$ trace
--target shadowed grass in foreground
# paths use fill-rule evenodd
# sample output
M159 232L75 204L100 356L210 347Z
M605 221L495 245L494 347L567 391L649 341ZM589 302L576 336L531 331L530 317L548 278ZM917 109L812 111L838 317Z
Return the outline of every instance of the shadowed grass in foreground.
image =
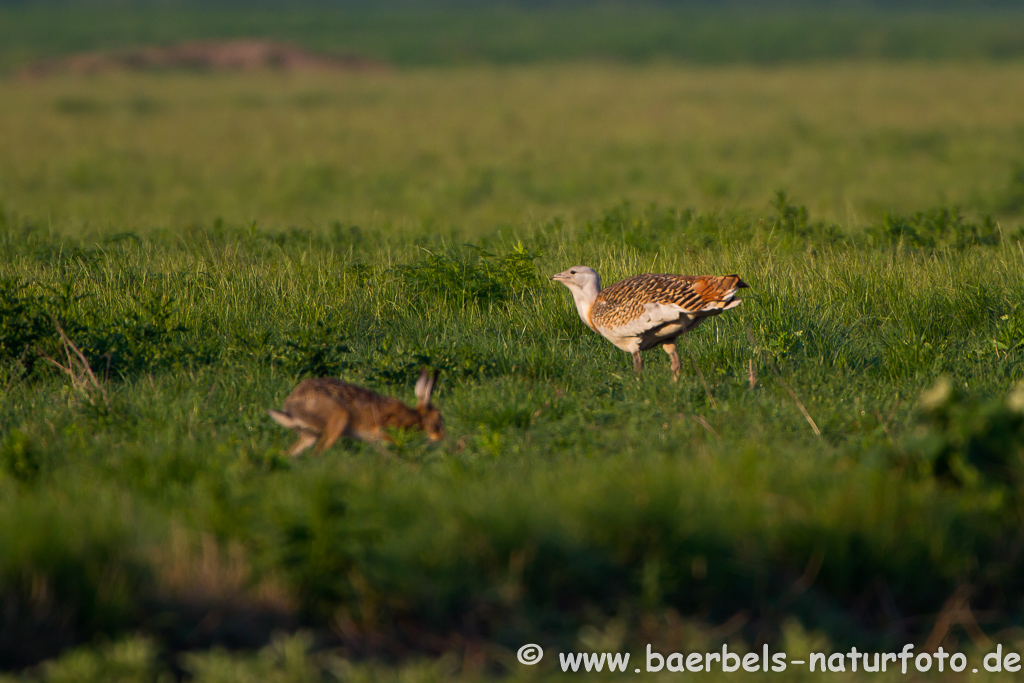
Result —
M427 237L415 245L372 233L357 241L337 232L280 232L228 226L186 234L61 240L9 216L0 239L3 440L0 444L0 591L6 606L0 659L5 667L25 665L102 636L121 644L63 658L42 673L129 663L144 672L172 665L217 680L215 671L267 671L308 666L306 676L383 673L342 658L415 659L453 653L420 673L444 678L446 661L467 672L518 670L508 654L527 641L558 649L640 649L648 641L670 650L711 644L801 641L798 623L841 646L885 648L930 636L967 649L965 630L934 631L947 599L966 594L990 634L1020 622L1019 516L1024 429L1016 383L1024 377L1020 229L935 208L855 230L820 221L779 194L772 214L747 216L620 206L594 221L516 226L517 239L485 234L470 248ZM680 343L684 378L671 384L666 359L654 353L642 382L630 376L628 358L581 325L566 294L541 277L575 263L592 264L608 282L636 272L740 273L750 285L742 307L705 325ZM422 364L443 370L436 397L450 436L440 446L402 437L387 458L364 444L346 442L319 458L284 459L290 435L265 416L302 376L333 374L406 399ZM308 628L319 655L294 640L239 659L207 649L212 645L261 647L275 629ZM97 376L92 384L59 337L59 326ZM40 352L68 367L61 373Z

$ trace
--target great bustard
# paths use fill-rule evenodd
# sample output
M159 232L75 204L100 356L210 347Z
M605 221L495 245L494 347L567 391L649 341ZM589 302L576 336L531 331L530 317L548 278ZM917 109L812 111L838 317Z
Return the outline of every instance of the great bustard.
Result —
M619 348L632 354L635 374L642 372L641 352L660 344L670 358L673 380L678 377L681 365L675 346L676 338L700 325L705 319L740 305L742 301L735 296L738 289L749 287L736 275L720 276L690 276L670 274L641 274L624 279L602 290L598 274L590 267L576 266L551 277L553 281L561 282L571 291L579 314L584 323Z

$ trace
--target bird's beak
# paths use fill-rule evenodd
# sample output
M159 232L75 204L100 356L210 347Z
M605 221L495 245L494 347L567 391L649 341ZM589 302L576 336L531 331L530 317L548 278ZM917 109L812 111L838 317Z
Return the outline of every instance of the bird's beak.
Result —
M550 278L551 281L562 281L567 279L566 275L563 273L559 273L552 275Z

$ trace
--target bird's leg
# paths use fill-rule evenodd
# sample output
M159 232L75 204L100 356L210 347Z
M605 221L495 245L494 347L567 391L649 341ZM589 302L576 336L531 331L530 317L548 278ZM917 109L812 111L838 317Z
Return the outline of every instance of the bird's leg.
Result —
M639 351L634 351L632 354L633 359L634 373L639 377L642 371L642 360L641 355Z
M678 380L678 377L681 370L681 363L676 349L675 342L670 342L662 344L662 348L669 356L671 363L671 369L674 381Z

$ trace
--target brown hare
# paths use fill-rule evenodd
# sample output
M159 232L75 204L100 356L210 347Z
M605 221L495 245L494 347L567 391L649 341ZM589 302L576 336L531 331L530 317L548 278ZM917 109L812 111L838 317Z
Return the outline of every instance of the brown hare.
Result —
M405 428L422 429L431 441L443 439L444 429L440 412L429 402L438 374L432 376L424 368L415 387L417 406L411 409L400 401L333 378L316 378L302 381L286 399L281 411L269 410L271 417L280 424L297 432L299 438L289 450L289 455L294 457L316 443L316 453L320 453L331 445L342 435L368 442L391 441L386 428Z

